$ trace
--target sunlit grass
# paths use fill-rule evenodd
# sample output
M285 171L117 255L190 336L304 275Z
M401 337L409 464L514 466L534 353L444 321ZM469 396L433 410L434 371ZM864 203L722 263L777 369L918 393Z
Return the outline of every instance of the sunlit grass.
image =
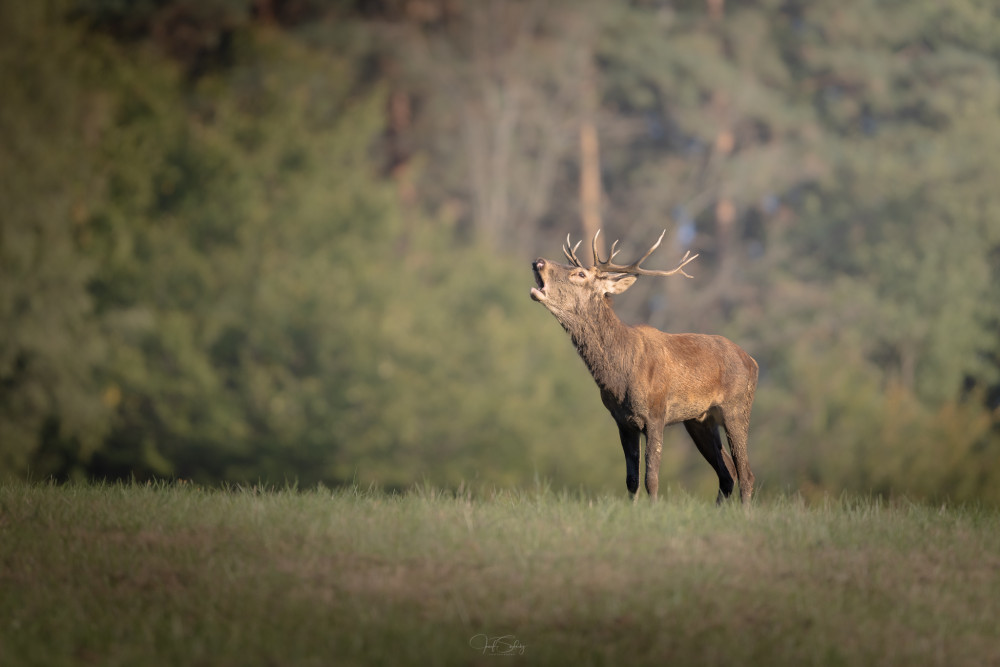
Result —
M537 489L443 491L425 486L398 496L365 489L311 490L240 488L217 491L174 485L0 486L0 664L205 664L494 664L505 649L515 654L502 659L546 664L988 664L1000 661L1000 642L995 629L1000 613L1000 527L996 511L842 497L810 506L795 498L766 499L747 513L737 503L721 507L671 491L658 504Z

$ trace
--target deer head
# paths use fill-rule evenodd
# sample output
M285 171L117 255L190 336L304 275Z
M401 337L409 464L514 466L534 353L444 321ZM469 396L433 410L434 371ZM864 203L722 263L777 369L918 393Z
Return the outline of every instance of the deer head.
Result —
M678 274L690 278L683 268L698 256L687 252L677 267L669 271L647 270L639 266L661 245L666 230L642 257L628 265L613 264L613 260L620 251L617 239L612 246L610 256L605 260L601 259L597 245L600 229L592 240L594 264L588 268L583 266L575 253L581 242L571 245L569 234L562 250L571 263L567 265L540 258L536 259L532 265L537 286L531 289L531 298L541 303L561 321L568 317L585 315L605 303L608 296L622 293L630 287L640 275L667 276Z

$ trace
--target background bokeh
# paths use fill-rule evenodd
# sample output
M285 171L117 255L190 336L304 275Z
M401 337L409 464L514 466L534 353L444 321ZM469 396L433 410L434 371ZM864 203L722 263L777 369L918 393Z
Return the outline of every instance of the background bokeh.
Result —
M647 264L670 268L687 248L699 253L689 279L644 279L615 303L623 319L669 330L720 333L738 342L760 362L761 377L751 428L751 460L762 492L903 494L929 500L1000 502L1000 11L992 0L528 1L523 0L41 0L0 5L0 478L184 478L203 484L251 481L404 486L532 485L624 494L624 468L617 433L569 339L547 312L529 299L531 258L558 258L564 235L623 239L623 257L644 251L666 227L669 239ZM680 428L668 429L661 480L714 497L715 478Z

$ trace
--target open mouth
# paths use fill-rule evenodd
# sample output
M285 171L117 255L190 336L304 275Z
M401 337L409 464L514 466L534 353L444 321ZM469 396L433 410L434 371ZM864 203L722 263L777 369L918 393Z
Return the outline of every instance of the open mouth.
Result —
M532 266L535 280L537 287L533 287L531 290L531 298L536 301L541 301L546 298L545 287L545 283L535 263L533 263Z

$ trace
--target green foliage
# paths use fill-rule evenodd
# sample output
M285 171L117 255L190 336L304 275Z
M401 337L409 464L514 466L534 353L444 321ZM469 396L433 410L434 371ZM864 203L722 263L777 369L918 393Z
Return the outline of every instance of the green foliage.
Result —
M0 462L0 475L33 471L45 475L58 468L65 458L85 457L97 447L106 428L107 414L93 381L94 368L105 359L106 346L92 317L87 285L96 267L79 252L88 240L85 222L98 196L99 181L93 175L94 124L100 112L99 101L88 95L82 83L96 64L89 54L80 54L81 33L65 26L50 27L45 21L45 3L0 6L0 84L4 91L0 112L0 255Z
M699 251L695 281L642 281L615 305L627 321L731 336L759 360L762 372L751 434L751 458L763 489L797 488L810 495L838 490L997 502L1000 374L1000 202L992 178L1000 169L1000 52L994 39L1000 20L989 3L762 2L744 3L320 3L52 0L0 8L0 176L0 468L5 476L183 477L204 481L370 482L398 489L419 480L454 488L466 481L518 486L543 477L558 485L621 490L621 454L592 382L560 328L527 298L529 258L553 254L578 217L578 118L594 119L600 136L607 230L632 251L669 223L678 231L660 252ZM664 476L712 494L707 469L681 431L666 454Z
M105 354L85 389L115 411L109 436L94 456L56 461L35 474L185 477L200 480L300 479L304 483L362 481L400 487L420 478L453 486L469 478L509 485L533 474L569 481L605 479L600 454L564 457L561 440L584 441L595 429L612 439L608 421L591 412L570 427L571 406L597 402L595 389L556 326L526 338L525 332L538 326L539 313L528 307L526 273L480 251L462 247L445 231L418 217L404 223L393 188L375 175L369 152L382 127L379 110L385 101L377 89L360 96L352 87L349 63L344 58L305 47L284 36L255 31L242 36L246 66L204 77L185 91L180 70L169 62L102 41L90 47L104 70L93 97L103 105L92 132L99 138L90 151L99 194L80 223L87 242L69 264L86 269L77 280L82 310ZM29 454L40 425L31 422L23 446ZM590 451L606 452L591 439Z

